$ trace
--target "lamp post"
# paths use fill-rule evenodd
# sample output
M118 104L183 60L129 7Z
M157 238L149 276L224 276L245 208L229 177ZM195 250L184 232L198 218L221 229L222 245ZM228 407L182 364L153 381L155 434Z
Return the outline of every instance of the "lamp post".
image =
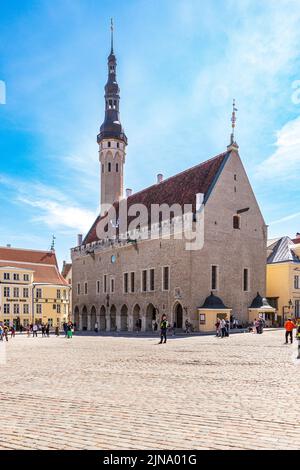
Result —
M291 310L293 306L293 303L291 299L289 301L289 315L291 315Z

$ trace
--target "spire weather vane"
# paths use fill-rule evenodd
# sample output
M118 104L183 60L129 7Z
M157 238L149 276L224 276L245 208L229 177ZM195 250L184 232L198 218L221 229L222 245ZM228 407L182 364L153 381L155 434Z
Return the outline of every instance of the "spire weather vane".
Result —
M114 21L112 17L111 19L111 53L115 52L114 51Z
M55 251L55 244L56 238L53 234L52 239L52 241L50 250L53 251Z
M237 119L236 116L236 112L239 110L236 107L236 102L234 98L233 103L233 109L231 121L232 125L231 143L232 145L234 142L234 138L236 123Z

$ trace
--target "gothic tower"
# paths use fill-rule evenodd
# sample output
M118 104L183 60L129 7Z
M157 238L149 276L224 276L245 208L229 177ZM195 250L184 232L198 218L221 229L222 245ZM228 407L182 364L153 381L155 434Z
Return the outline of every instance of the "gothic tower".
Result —
M111 52L108 58L108 80L105 89L105 118L100 130L97 140L99 147L99 156L101 167L101 213L103 213L103 205L110 205L123 198L124 184L124 168L126 152L126 147L128 142L120 121L119 105L120 101L120 90L117 82L116 75L117 60L114 53L113 32L113 22L111 30Z

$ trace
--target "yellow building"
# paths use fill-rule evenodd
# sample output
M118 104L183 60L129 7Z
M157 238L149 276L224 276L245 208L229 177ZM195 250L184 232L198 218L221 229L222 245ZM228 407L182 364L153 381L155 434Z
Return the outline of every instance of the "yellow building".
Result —
M67 263L65 260L63 263L62 276L65 280L67 283L69 287L69 310L71 316L72 310L72 263Z
M270 241L268 245L267 274L267 297L269 302L276 310L278 315L278 319L281 324L289 317L300 318L300 244L297 240L292 240L288 237L284 237L277 240Z
M33 323L44 324L48 323L52 326L60 326L70 318L70 286L60 273L58 268L56 256L54 251L42 251L18 249L7 247L4 248L0 247L0 323L4 323L10 326L14 325L18 330L21 325L24 327Z

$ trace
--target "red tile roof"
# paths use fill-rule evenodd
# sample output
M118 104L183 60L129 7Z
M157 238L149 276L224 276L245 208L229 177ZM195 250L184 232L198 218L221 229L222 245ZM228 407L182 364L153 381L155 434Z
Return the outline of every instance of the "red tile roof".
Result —
M67 281L63 278L58 269L57 261L55 252L27 250L0 247L0 267L12 267L31 270L34 271L34 283L44 283L64 286L68 285Z
M213 158L183 172L167 179L160 183L156 184L130 196L127 200L128 208L134 204L141 204L145 205L150 213L152 204L167 204L170 206L177 203L183 207L186 204L192 204L195 211L196 199L196 194L203 193L207 197L222 167L230 153L228 151ZM97 225L100 220L100 215L94 223L83 242L84 245L98 240L96 232ZM116 210L119 204L115 204Z
M55 252L51 251L45 251L29 250L12 248L4 247L0 247L0 260L6 260L20 262L34 263L45 264L49 264L57 266L57 261Z

